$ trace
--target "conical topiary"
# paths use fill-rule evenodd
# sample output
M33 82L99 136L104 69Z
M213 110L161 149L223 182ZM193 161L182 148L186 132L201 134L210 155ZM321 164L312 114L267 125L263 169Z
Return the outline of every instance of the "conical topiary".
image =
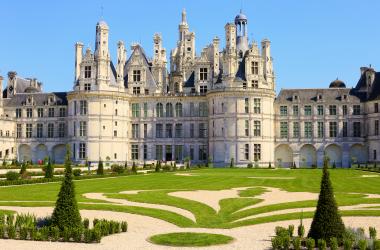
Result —
M323 173L320 190L319 199L317 204L317 208L315 213L308 236L316 240L321 239L328 241L334 237L341 240L345 231L345 227L339 213L337 204L334 197L333 188L330 179L328 170L326 164L323 169Z
M135 163L133 160L132 166L132 170L131 168L132 173L137 174L137 168Z
M47 162L47 165L45 171L45 178L53 178L54 176L54 169L51 163L50 157Z
M97 175L103 175L104 173L104 169L103 162L100 158L98 165L97 171Z
M69 146L67 145L65 161L65 176L63 181L61 187L52 216L52 225L59 227L62 232L66 228L78 228L82 225L81 221L81 217L78 208L77 202L75 196L75 191L72 174L71 159L71 155Z

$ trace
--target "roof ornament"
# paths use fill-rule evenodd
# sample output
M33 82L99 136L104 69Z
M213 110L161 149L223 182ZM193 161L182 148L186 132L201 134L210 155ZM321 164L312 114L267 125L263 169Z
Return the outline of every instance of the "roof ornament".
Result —
M182 24L186 24L187 23L186 16L186 12L185 7L182 11Z

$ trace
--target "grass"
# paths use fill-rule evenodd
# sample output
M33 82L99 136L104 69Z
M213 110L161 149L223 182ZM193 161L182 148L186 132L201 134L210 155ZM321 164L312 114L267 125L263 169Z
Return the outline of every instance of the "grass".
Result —
M163 234L155 235L149 238L150 241L155 244L169 246L193 247L198 247L215 245L226 244L232 241L234 239L229 236L219 234L199 233L195 233L186 232L182 233L175 233Z
M184 228L196 227L211 228L228 228L291 219L299 219L303 208L315 207L316 201L289 202L258 207L242 210L241 209L260 203L262 201L256 197L266 191L264 187L275 187L291 192L311 192L318 193L322 171L318 169L277 170L263 169L238 169L208 169L192 170L193 176L178 176L171 172L163 173L155 173L147 175L136 175L109 177L98 179L77 180L75 183L78 203L81 209L116 211L144 215L163 220ZM362 178L367 172L347 169L330 169L330 175L338 205L343 206L363 204L373 204L380 208L380 198L366 198L365 193L380 194L380 178ZM60 187L60 182L55 183L37 184L4 187L0 187L0 206L53 206ZM239 197L224 199L219 202L220 210L216 211L206 204L192 200L171 196L169 192L196 190L224 190L238 187L252 187L239 192ZM195 222L177 213L158 209L134 206L118 205L101 200L88 199L82 194L95 192L104 193L107 197L145 203L167 205L187 210L195 215ZM380 210L368 210L364 208L360 210L348 211L342 211L342 215L357 216L380 216ZM282 214L254 218L247 217L278 211ZM119 192L128 190L145 190L135 194L120 194ZM291 213L281 213L281 210L297 209L301 212ZM291 177L287 179L253 178L247 177ZM304 218L312 217L313 212L303 212Z

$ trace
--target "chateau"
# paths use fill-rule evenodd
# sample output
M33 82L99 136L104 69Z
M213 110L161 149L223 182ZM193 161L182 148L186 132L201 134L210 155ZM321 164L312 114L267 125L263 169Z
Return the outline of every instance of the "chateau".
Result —
M183 162L187 156L195 163L205 162L209 159L217 166L227 165L233 160L237 166L246 166L250 162L264 167L269 164L286 167L294 164L298 167L321 166L326 155L335 166L349 167L352 161L365 162L377 162L380 151L380 141L379 130L380 74L370 67L361 67L360 78L355 88L347 88L343 82L337 79L324 89L282 89L277 97L270 40L265 39L259 44L248 42L248 18L240 12L232 22L225 25L225 48L220 48L220 38L216 37L198 54L195 48L196 33L190 31L184 10L179 26L177 47L171 50L168 57L160 34L153 35L153 58L148 58L140 44L133 44L129 51L121 40L117 45L117 60L111 61L109 49L109 28L105 21L97 22L95 49L85 48L82 43L75 43L75 81L71 92L44 93L40 82L35 79L22 78L15 72L9 72L6 87L1 76L0 86L3 91L0 97L0 160L37 161L49 156L57 163L63 162L67 143L71 147L73 161L97 163L100 159L111 162L154 162L158 160Z

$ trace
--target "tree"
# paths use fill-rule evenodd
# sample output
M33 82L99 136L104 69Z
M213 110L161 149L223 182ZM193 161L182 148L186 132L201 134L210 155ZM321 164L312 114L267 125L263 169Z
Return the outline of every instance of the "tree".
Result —
M161 163L162 162L158 161L155 168L155 172L160 172L161 168Z
M231 158L230 164L230 168L234 168L234 158Z
M53 178L54 174L54 167L52 166L50 158L49 158L47 162L47 165L45 169L45 178Z
M132 169L132 173L137 174L137 168L135 163L133 160L132 167L131 171Z
M104 171L103 162L100 158L98 165L97 171L97 175L104 175Z
M338 239L342 239L345 231L345 227L342 220L338 210L337 204L334 197L333 188L329 176L327 165L325 165L323 169L323 174L321 182L320 191L317 207L311 226L308 236L316 240L321 239L328 241L334 237Z
M52 216L52 225L58 227L62 232L66 228L78 228L82 226L81 219L75 195L75 187L73 181L71 162L71 154L69 145L68 144L66 149L65 166L65 176L63 181L61 187Z

